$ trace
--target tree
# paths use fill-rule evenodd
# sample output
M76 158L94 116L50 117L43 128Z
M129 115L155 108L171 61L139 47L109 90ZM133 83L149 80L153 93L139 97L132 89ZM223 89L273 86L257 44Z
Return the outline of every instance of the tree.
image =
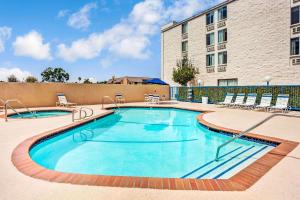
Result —
M81 82L82 78L80 77L78 77L79 84Z
M69 80L69 73L67 73L64 69L60 68L53 68L49 67L46 69L41 73L43 83L44 81L51 82L65 82Z
M176 68L173 68L173 81L180 84L181 85L186 86L188 82L194 79L199 72L197 68L192 64L191 60L185 58L181 60L179 60L177 61Z
M25 82L30 83L34 83L38 81L37 78L36 78L33 76L28 76L25 80Z
M85 79L84 79L83 83L86 84L92 84L92 83L89 79L89 78Z
M16 76L12 74L13 75L8 76L7 79L8 82L19 82L19 81Z

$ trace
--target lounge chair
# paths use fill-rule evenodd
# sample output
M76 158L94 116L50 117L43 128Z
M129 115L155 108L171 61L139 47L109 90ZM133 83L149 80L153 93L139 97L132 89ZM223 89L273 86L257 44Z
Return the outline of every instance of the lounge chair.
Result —
M240 107L240 105L244 103L245 95L244 93L238 93L236 97L235 102L228 104L230 106L236 107Z
M270 111L273 110L279 110L283 112L287 112L289 109L288 105L289 99L289 94L279 94L276 101L276 105L275 106L271 106L269 109Z
M125 99L123 95L121 94L123 93L116 93L115 96L115 102L118 103L125 103Z
M148 94L147 98L147 102L149 102L149 103L153 101L153 99L154 95L152 94Z
M144 101L147 102L149 101L149 95L148 94L144 94Z
M265 109L265 111L268 111L268 109L271 105L272 98L272 94L268 93L264 93L262 96L260 103L260 104L255 107L255 109Z
M153 103L159 104L160 102L160 96L158 95L153 95L152 100Z
M67 99L63 93L59 93L57 94L58 100L58 102L56 102L56 106L62 106L69 107L78 105L76 103L68 102Z
M217 103L220 105L227 105L231 104L233 99L234 95L233 93L227 93L225 98L223 102Z
M248 109L252 109L250 108L254 109L255 107L257 96L257 94L255 93L249 93L247 96L246 102L242 104L238 105L241 107L247 108Z

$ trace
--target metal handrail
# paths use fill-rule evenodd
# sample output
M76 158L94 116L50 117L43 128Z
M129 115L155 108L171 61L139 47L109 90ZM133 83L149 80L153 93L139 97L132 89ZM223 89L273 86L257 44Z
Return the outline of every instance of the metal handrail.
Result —
M2 99L0 99L3 104L4 104L5 114L5 119L6 123L8 121L7 116L7 108L9 108L18 115L22 118L23 118L21 114L9 104L12 102L17 102L19 104L35 117L37 117L35 112L33 112L27 107L18 99L10 99L5 101Z
M109 99L114 105L115 103L115 105L118 109L119 111L120 108L114 100L109 96L103 96L102 99L102 111L104 108L104 99Z
M77 120L82 120L87 118L93 116L94 112L92 108L85 107L81 107L78 109L74 109L72 112L72 122L76 121ZM79 118L76 119L75 116L76 111L79 111ZM90 110L91 112L91 113L89 116L86 111L86 110ZM82 113L84 113L84 116L82 116Z
M219 146L218 146L215 159L217 161L219 160L220 156L219 156L221 148L222 148L235 140L240 138L254 129L263 124L271 119L275 117L281 116L295 118L300 118L300 116L295 115L281 114L274 114L268 117L256 124L246 130L235 136L231 139L227 141Z

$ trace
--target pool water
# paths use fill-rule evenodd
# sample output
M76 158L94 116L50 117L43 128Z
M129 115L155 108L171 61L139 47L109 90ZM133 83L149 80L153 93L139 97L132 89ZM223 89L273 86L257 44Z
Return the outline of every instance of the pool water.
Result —
M197 122L196 117L200 112L167 108L121 108L119 112L110 115L72 129L52 138L35 145L30 151L30 155L33 160L39 164L49 169L64 172L84 174L131 176L154 177L185 178L228 178L235 174L242 169L262 156L274 147L265 143L258 143L242 139L239 139L225 147L221 151L221 159L218 161L214 161L216 151L218 146L232 137L230 136L211 131Z
M9 118L44 118L58 116L66 115L72 113L68 111L58 110L49 110L47 111L35 111L34 114L30 112L24 112L19 114L21 115L16 114L10 115Z

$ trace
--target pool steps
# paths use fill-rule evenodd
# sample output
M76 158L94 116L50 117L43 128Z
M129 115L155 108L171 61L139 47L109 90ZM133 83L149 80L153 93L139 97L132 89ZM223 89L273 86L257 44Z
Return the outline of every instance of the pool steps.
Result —
M182 178L186 178L209 179L224 179L229 178L233 175L238 171L243 170L244 166L249 164L265 154L266 152L270 150L268 146L265 145L261 146L256 146L252 145L250 146L241 146L231 151L226 153L221 156L219 161L213 160L203 165L202 165L181 177Z

